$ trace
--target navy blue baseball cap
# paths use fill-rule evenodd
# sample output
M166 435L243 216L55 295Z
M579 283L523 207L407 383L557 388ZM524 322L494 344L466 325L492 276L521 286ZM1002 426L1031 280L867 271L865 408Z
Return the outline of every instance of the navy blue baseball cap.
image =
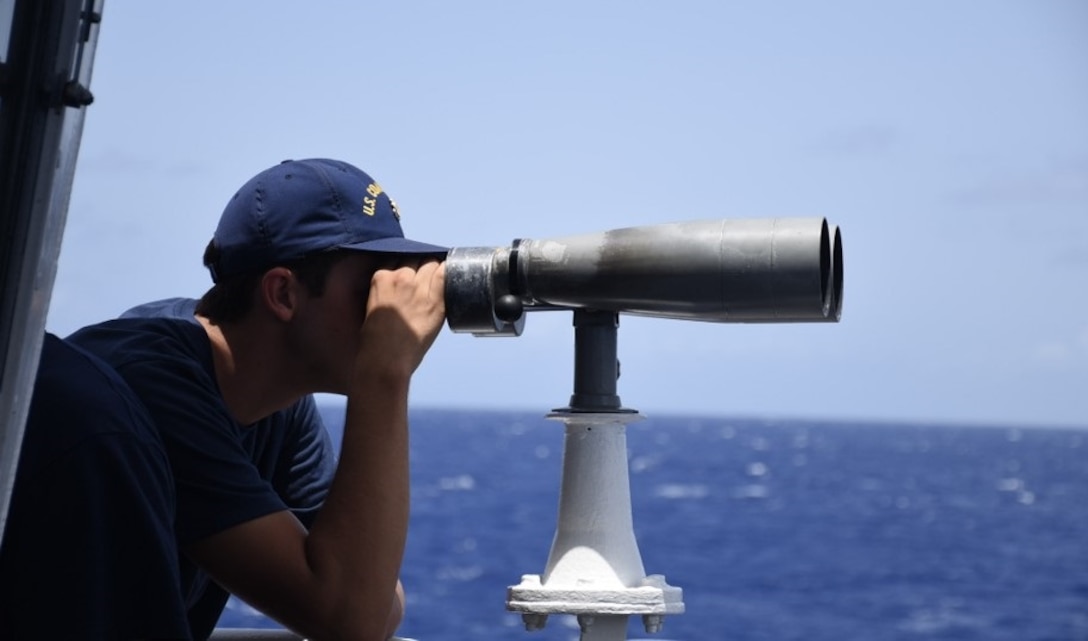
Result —
M316 158L285 161L258 174L241 187L225 207L212 240L216 256L209 268L215 282L233 275L267 268L319 252L340 249L388 253L445 256L448 248L406 239L400 223L400 215L395 204L377 182L359 168L338 160Z

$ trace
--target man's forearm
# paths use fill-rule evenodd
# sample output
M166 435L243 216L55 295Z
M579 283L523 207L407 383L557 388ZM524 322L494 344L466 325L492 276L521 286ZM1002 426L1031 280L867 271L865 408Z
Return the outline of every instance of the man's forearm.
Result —
M331 624L340 632L354 631L353 638L382 638L393 605L407 531L409 512L409 485L407 409L408 379L362 373L356 380L348 402L340 461L330 492L307 538L306 556L315 578L330 601L325 625Z

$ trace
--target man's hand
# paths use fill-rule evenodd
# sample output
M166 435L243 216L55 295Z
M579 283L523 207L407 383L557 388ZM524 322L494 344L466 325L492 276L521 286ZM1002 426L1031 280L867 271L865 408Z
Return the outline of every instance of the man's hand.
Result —
M375 272L371 284L366 317L362 328L361 346L355 367L381 374L409 376L414 372L433 343L444 322L444 264L433 258L419 263L406 263L395 269L382 269Z

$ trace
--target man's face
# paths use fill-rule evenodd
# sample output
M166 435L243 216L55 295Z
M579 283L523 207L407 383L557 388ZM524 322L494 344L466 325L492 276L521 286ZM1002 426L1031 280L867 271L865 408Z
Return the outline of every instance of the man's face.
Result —
M328 274L324 294L316 297L305 293L289 334L290 346L308 384L323 392L346 394L354 369L360 342L360 333L365 317L371 281L375 270L397 266L396 259L377 254L360 252L350 254L332 266Z

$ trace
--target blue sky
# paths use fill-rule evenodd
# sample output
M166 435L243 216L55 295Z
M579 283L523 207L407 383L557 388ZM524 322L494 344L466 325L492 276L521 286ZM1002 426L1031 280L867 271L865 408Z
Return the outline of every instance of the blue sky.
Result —
M348 160L370 172L398 202L408 236L451 246L501 246L517 238L543 238L694 218L824 216L842 227L845 247L845 301L842 323L811 325L721 325L623 317L619 331L622 401L646 414L685 413L831 419L1088 426L1088 4L1077 0L912 2L464 2L149 2L107 0L92 84L96 100L88 113L48 328L62 335L152 298L201 295L210 282L199 260L224 203L250 175L287 157L329 156ZM573 333L568 312L531 314L522 337L491 340L444 332L415 380L412 399L418 406L499 407L545 411L566 404L571 391Z

